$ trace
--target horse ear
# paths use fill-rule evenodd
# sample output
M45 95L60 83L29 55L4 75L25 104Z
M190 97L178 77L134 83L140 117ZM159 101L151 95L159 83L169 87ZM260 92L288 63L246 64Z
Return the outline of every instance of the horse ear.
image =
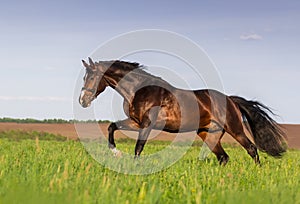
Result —
M89 60L90 66L94 69L95 69L95 65L92 59L90 57L88 58Z
M88 70L90 68L88 64L83 60L82 61L82 62L85 68L86 67Z

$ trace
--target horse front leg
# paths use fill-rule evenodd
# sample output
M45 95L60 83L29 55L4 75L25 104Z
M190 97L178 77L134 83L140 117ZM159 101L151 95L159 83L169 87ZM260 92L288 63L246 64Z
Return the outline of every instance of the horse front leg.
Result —
M108 146L114 154L116 156L121 156L121 151L116 148L116 146L114 138L114 132L117 130L122 130L137 131L139 130L138 125L134 121L129 118L121 121L111 123L108 128L108 134L109 132L108 139Z
M118 156L118 157L122 155L121 152L122 151L119 151L116 147L116 145L114 139L114 132L118 129L116 123L111 123L108 128L109 137L108 138L108 146L112 152L113 152L114 156Z
M136 143L135 150L135 159L139 157L144 148L144 146L147 141L148 137L156 122L160 108L159 106L154 106L156 107L152 107L143 117L142 121L140 125L141 129L139 131L138 139Z
M147 127L149 128L141 129L139 132L138 139L136 143L135 150L135 155L134 159L139 158L140 155L144 148L144 146L146 143L149 135L152 129L152 127Z
M108 146L111 150L112 149L116 148L116 145L114 139L114 134L115 130L117 130L118 129L116 125L117 124L113 122L113 123L110 124L108 128L109 137L108 138Z

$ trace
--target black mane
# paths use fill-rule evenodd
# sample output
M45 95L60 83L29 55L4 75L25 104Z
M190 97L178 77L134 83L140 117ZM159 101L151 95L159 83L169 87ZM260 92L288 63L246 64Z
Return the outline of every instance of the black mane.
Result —
M143 70L147 69L146 68L145 66L140 64L136 62L131 62L116 60L112 60L110 61L99 61L98 63L103 65L109 68L109 67L113 67L117 68L121 70L128 71L132 71L140 76L148 78L155 79L168 84L168 82L167 82L160 77L155 76Z
M114 61L112 65L113 65L122 69L132 70L139 69L143 69L144 67L145 66L138 64L140 63L134 62L130 62L115 60L117 61Z
M109 61L100 61L97 63L102 64L108 68L114 66L114 67L128 71L131 71L136 69L140 69L144 68L144 66L139 64L140 63L134 62L129 62L117 60L113 60Z

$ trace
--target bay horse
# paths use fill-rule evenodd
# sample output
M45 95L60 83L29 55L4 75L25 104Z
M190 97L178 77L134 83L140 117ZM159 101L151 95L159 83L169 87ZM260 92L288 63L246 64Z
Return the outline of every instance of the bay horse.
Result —
M215 90L208 89L198 90L185 90L174 87L163 79L146 72L140 64L116 60L112 61L103 61L95 62L89 57L89 64L83 60L81 61L86 69L84 80L84 84L79 99L81 106L85 108L91 105L92 101L109 86L116 91L124 98L123 109L128 118L117 122L112 122L108 128L108 146L116 155L118 152L114 139L114 132L117 130L123 130L138 131L138 137L135 148L135 158L139 157L143 149L151 130L157 129L172 133L185 132L196 132L208 146L215 155L221 165L225 165L228 161L229 157L221 145L220 141L225 132L229 133L237 142L241 144L256 163L260 163L257 148L262 151L274 157L279 157L286 151L285 136L277 123L269 116L268 112L273 113L268 107L256 101L247 100L238 96L228 96ZM249 129L254 141L254 144L246 135L245 128ZM245 120L249 125L245 127Z

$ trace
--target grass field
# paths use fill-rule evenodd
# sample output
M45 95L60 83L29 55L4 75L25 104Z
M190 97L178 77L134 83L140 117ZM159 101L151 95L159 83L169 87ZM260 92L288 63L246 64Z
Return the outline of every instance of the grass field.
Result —
M256 166L244 150L240 147L226 146L226 150L231 157L226 167L220 167L212 154L204 161L199 160L200 145L196 144L190 148L186 155L174 165L157 173L142 176L124 175L105 168L94 160L85 150L82 144L77 141L61 141L59 136L35 132L28 133L15 131L0 134L0 203L257 203L300 203L300 151L290 149L282 159L275 159L260 152L262 166ZM168 145L168 142L151 141L145 146L144 154L161 149ZM118 142L118 148L124 151L133 151L135 142L122 140ZM47 135L47 141L43 139Z

